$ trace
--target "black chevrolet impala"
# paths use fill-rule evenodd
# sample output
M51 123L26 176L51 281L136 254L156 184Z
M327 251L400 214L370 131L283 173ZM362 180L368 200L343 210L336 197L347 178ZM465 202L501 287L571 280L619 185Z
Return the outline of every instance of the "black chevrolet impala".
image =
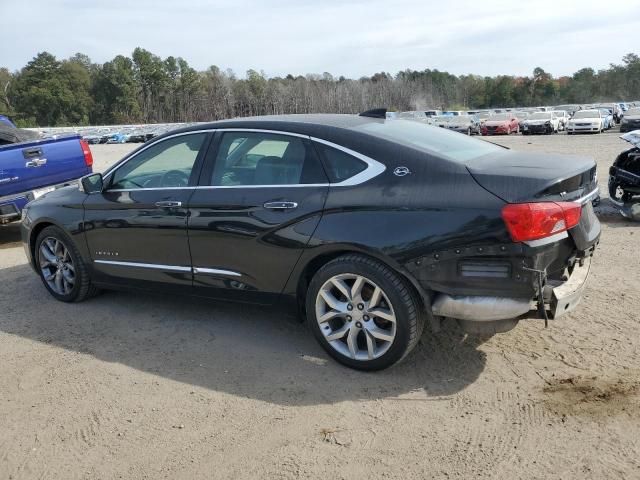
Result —
M436 333L444 317L455 318L467 332L492 333L507 331L524 318L554 319L574 308L580 299L601 229L590 202L597 194L595 163L592 159L516 152L487 142L409 120L387 120L366 116L336 115L273 116L215 122L170 132L145 144L104 173L84 177L79 188L62 188L30 203L23 213L22 234L29 261L53 297L66 302L82 301L104 288L145 289L264 304L282 303L296 305L324 349L337 360L356 369L382 369L401 360L417 344L426 323Z

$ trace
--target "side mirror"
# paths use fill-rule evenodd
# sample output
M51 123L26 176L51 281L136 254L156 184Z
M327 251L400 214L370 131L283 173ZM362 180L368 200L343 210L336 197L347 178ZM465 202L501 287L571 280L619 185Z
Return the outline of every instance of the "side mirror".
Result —
M94 173L85 176L80 179L79 187L80 191L82 191L87 194L92 194L101 192L103 189L103 178L101 173Z

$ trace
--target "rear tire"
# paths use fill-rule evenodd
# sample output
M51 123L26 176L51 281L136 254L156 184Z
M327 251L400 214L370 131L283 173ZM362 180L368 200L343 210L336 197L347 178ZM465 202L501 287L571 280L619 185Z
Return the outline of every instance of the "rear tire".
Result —
M56 226L49 226L42 230L36 240L34 254L35 263L41 279L45 287L55 299L65 302L79 302L97 294L99 290L91 283L88 269L74 242L63 230Z
M314 336L329 355L342 364L355 369L372 371L387 368L401 361L416 345L424 329L424 314L422 304L417 293L405 279L385 265L371 258L356 253L339 257L324 265L315 275L310 283L306 298L307 319Z

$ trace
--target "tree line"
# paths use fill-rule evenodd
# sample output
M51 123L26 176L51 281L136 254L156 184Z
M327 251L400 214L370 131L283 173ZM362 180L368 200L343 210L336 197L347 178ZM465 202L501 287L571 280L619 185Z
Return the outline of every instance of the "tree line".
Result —
M381 106L394 110L441 109L474 109L640 99L640 57L632 53L625 55L621 64L612 64L606 69L583 68L570 76L555 78L541 68L534 69L531 76L501 76L455 75L433 69L400 71L394 75L384 72L357 79L335 77L329 73L268 78L263 72L250 69L242 79L232 71L213 66L204 71L195 71L184 58L170 56L164 59L142 48L136 48L130 57L119 55L104 64L93 63L87 55L79 53L70 58L61 60L46 52L40 53L17 72L0 67L0 112L12 116L18 125L25 127L203 121L254 115L298 113L355 113Z

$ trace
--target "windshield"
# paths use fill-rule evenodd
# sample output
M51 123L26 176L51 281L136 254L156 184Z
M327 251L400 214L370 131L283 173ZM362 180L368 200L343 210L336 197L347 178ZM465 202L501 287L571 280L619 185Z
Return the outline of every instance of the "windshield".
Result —
M509 114L504 113L502 114L497 114L490 117L489 120L494 121L502 121L510 119Z
M633 116L640 115L640 108L631 108L626 111L625 116Z
M551 113L547 112L538 112L533 114L529 117L528 118L532 120L547 120L551 119Z
M471 138L449 130L419 123L402 120L391 122L376 122L366 123L355 128L355 130L411 147L429 154L434 154L460 163L492 153L505 152L504 148L484 141Z
M575 113L573 117L574 119L587 118L599 118L600 116L599 112L592 110L587 110L583 111L579 111Z

